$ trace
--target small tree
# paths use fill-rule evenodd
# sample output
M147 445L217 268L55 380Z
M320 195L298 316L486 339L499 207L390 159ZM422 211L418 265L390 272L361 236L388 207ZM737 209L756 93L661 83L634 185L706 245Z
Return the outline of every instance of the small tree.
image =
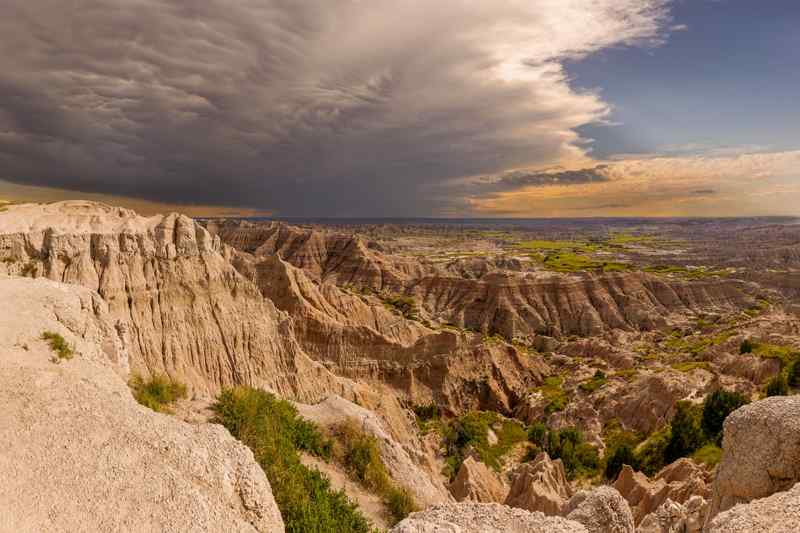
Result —
M628 465L638 470L638 462L634 455L633 449L628 443L623 443L616 448L607 459L604 473L606 478L613 481L618 476L624 465Z
M779 373L779 374L770 380L766 388L765 392L767 397L774 396L785 396L789 394L789 389L788 385L787 380L783 373Z
M800 387L800 355L791 362L787 370L787 383L790 387L795 388Z
M689 455L701 446L702 442L702 430L699 423L697 409L688 402L678 402L676 412L671 423L671 428L670 437L665 450L665 462L668 464L678 459Z
M740 354L752 353L754 348L754 344L749 338L745 338L740 344L740 349L739 347Z
M746 398L741 394L734 392L730 392L723 389L718 389L705 398L703 409L701 425L707 438L715 442L719 445L721 442L723 425L724 421L729 414L740 407L748 403Z

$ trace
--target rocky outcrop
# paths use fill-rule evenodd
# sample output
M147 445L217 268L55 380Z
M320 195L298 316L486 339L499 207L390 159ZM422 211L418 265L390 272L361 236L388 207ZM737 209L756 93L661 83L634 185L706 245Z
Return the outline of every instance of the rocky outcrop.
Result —
M571 498L565 509L567 513L566 518L583 524L590 533L634 533L635 529L632 514L627 502L614 488L603 486L590 491L580 491Z
M588 274L565 275L539 272L522 274L500 272L486 275L479 280L437 276L423 278L414 283L414 292L426 311L441 320L487 332L496 332L507 338L531 339L537 334L560 336L576 334L585 336L596 335L610 329L649 330L665 326L667 317L674 314L682 315L697 310L733 310L752 303L753 299L742 292L739 281L686 282L668 280L642 273Z
M563 465L560 459L554 461L544 452L540 452L533 461L520 465L510 472L511 486L505 504L514 507L525 509L529 511L539 511L549 515L557 515L561 514L573 493L565 473Z
M0 300L10 312L0 313L0 444L0 529L7 531L245 531L282 532L284 528L268 482L249 449L234 440L220 425L191 425L140 406L134 400L124 380L127 347L114 324L113 314L101 296L87 289L49 281L0 277ZM43 331L60 333L74 349L74 358L59 361L42 338Z
M459 503L459 504L442 505L420 512L413 513L393 528L390 533L587 533L587 529L580 523L558 517L547 516L538 512L531 512L498 504Z
M708 520L738 504L769 496L777 492L786 491L800 480L800 396L771 397L745 406L735 411L727 417L724 424L723 453L722 459L717 468Z
M753 533L757 532L782 533L795 533L800 530L800 484L796 484L792 489L782 492L744 504L737 505L728 510L717 515L706 530L710 533Z
M450 486L450 490L457 501L468 501L482 503L503 502L508 494L508 488L497 474L492 471L483 463L469 456L463 462L454 480Z
M661 469L651 481L644 473L634 471L630 466L625 465L613 485L616 490L626 499L632 511L635 523L639 524L646 516L654 512L668 500L678 504L684 504L694 496L698 496L704 499L710 498L710 472L690 459L682 458Z
M676 503L668 498L657 510L644 518L637 529L638 533L701 533L708 504L701 496L693 496L684 504Z
M233 252L188 217L175 214L144 218L128 210L91 202L71 201L44 205L28 204L11 206L0 214L0 268L11 274L26 274L78 285L97 291L108 304L111 318L129 346L131 372L139 374L166 374L188 383L196 394L212 394L224 386L244 384L268 388L282 395L312 401L332 392L344 393L349 385L306 356L294 339L291 320L236 271L227 258Z
M380 445L381 455L390 476L400 485L410 490L419 504L425 506L452 501L450 494L437 478L423 471L412 458L413 454L422 448L420 443L408 450L390 435L383 422L376 414L362 407L337 396L331 396L316 405L296 404L300 415L324 427L331 427L349 420L355 421L363 431L377 438Z

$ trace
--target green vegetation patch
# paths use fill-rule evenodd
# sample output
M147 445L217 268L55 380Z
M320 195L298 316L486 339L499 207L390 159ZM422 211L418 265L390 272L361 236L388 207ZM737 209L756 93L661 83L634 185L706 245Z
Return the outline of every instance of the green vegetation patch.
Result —
M767 359L780 359L782 366L787 366L794 360L800 356L800 351L790 346L785 346L768 343L757 342L753 344L752 353L759 357Z
M563 389L563 379L559 376L546 377L544 384L536 389L536 390L542 394L547 403L545 407L545 414L548 416L554 412L562 411L566 406L568 402L568 398L566 393Z
M707 443L700 448L691 455L691 458L698 462L702 463L713 469L720 461L722 456L722 449L714 443Z
M397 486L391 479L382 459L379 442L376 437L368 434L360 428L357 422L353 420L349 420L335 427L336 444L334 448L336 457L347 468L350 475L366 488L379 494L382 498L392 524L399 522L418 508L411 494L406 488Z
M577 428L566 428L559 430L551 430L541 423L536 423L529 428L528 437L533 446L530 450L526 459L532 459L538 451L545 451L552 459L561 459L565 469L568 479L592 477L597 473L600 463L597 449L585 442L582 434Z
M711 372L711 366L709 362L703 361L689 361L687 362L681 362L672 364L670 367L678 371L686 373L696 370L700 369L705 370Z
M140 376L134 376L130 381L129 385L133 391L135 399L141 404L155 411L167 413L171 412L170 406L180 399L186 397L187 393L187 389L185 385L171 380L165 376L154 376L150 380L146 380Z
M582 382L579 386L581 390L587 393L592 393L598 390L604 386L607 382L607 378L604 372L597 370L593 376L593 377L586 381Z
M304 451L325 459L330 456L331 446L315 425L299 417L295 408L287 401L276 399L271 393L249 388L239 387L223 391L213 407L215 414L214 422L222 424L238 439L251 448L257 461L265 472L270 482L273 494L282 516L287 533L321 532L362 533L372 533L372 528L369 522L342 491L334 491L330 485L330 481L317 470L309 468L301 463L299 451Z
M414 298L410 296L398 295L393 295L382 298L384 303L388 308L395 310L408 320L417 320L418 310L417 304Z
M47 342L49 346L55 355L54 360L56 362L63 360L68 360L74 358L74 348L66 341L62 335L51 331L46 331L42 333L42 339Z
M584 271L605 272L618 272L630 270L630 264L617 262L596 260L586 256L567 251L548 254L541 261L543 266L552 271L564 273L572 273Z
M445 467L442 473L452 481L464 460L466 451L470 448L475 450L482 462L498 471L502 465L502 459L511 449L514 445L527 439L527 433L525 428L519 421L501 418L496 412L480 411L471 411L451 422L444 429ZM490 428L494 431L498 441L493 445L489 443L488 434Z

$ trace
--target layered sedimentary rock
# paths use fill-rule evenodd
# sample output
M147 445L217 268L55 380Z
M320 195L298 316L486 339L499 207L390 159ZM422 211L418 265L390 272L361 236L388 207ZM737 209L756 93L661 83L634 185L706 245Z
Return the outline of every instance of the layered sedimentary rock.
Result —
M692 496L684 505L668 499L652 513L645 516L637 529L638 533L701 533L709 503L699 496Z
M338 375L358 380L385 383L415 404L426 404L434 401L456 413L472 408L491 409L508 413L526 391L546 373L547 366L541 358L531 356L504 342L485 342L481 335L447 329L433 329L389 309L382 300L372 294L355 294L332 283L315 281L305 272L274 254L258 258L239 253L232 262L243 275L257 284L264 296L294 319L294 333L304 351Z
M293 336L291 320L263 298L256 287L238 273L225 256L231 253L217 238L185 216L175 214L145 218L127 210L90 202L71 201L45 205L15 205L0 213L0 268L10 273L31 275L83 286L97 291L109 305L110 315L129 346L131 373L151 374L164 373L188 383L196 393L207 394L234 383L261 386L298 399L315 400L330 392L343 392L347 384L304 355Z
M45 280L0 277L0 300L10 312L0 313L0 477L0 531L190 531L282 532L284 528L268 482L249 449L233 439L220 425L192 425L137 405L124 381L127 346L114 324L109 306L99 295L87 289ZM41 336L46 330L63 336L75 353L71 359L59 359Z

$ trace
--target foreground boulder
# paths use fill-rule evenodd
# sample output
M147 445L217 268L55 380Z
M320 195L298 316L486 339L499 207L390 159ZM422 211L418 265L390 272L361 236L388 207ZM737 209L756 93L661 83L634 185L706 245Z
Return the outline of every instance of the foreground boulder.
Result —
M566 518L583 524L590 533L633 533L635 530L632 513L626 501L616 489L604 485L591 491L581 491L575 494L567 505L568 514Z
M708 521L712 520L716 515L731 508L735 505L787 490L800 481L800 396L786 397L772 397L744 406L728 416L724 423L723 456L717 469Z
M108 306L97 294L82 288L44 280L0 277L0 300L9 312L0 313L0 466L0 528L4 531L252 531L284 532L284 526L264 473L254 460L252 453L219 425L192 425L137 405L124 381L120 364L128 357L115 329L108 321ZM75 350L71 359L59 359L41 336L46 330L61 335Z
M716 516L707 530L714 533L748 533L759 532L782 533L795 533L800 531L800 484L796 484L791 490L774 494L768 497L753 501L751 503L738 505Z
M558 517L550 517L538 512L533 513L499 504L458 503L458 504L440 505L424 511L414 513L394 527L390 533L587 533L587 529L580 523Z
M508 488L496 473L491 470L483 463L469 456L463 462L454 480L450 486L450 490L457 501L470 501L484 503L500 502L504 501L508 492Z
M573 493L566 476L563 464L560 459L552 461L546 452L540 452L533 461L519 465L511 473L511 488L505 502L509 506L516 507L530 511L539 511L549 515L560 515Z
M684 504L678 503L668 499L655 511L644 518L638 528L638 533L701 533L708 504L701 496L693 496Z

